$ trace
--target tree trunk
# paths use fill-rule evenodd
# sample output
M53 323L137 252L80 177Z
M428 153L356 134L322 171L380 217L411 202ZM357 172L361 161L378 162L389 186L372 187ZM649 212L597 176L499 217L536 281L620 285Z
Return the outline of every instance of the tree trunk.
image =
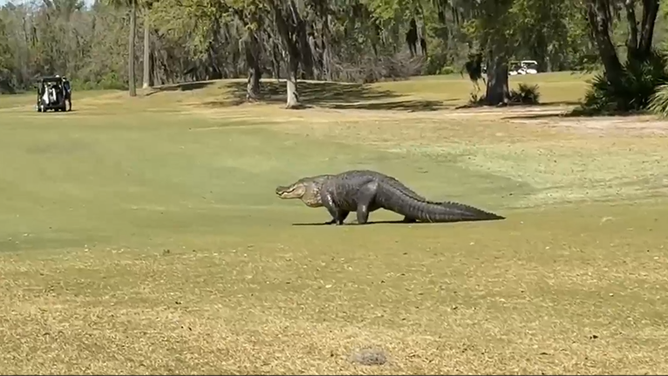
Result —
M332 65L331 60L332 62L330 46L327 44L324 45L323 57L323 61L322 65L323 65L324 76L327 81L333 81L332 69Z
M332 71L332 67L331 48L330 50L331 42L331 32L329 27L330 21L330 15L327 15L327 18L324 20L322 28L321 46L322 50L322 69L324 76L327 81L333 81ZM377 57L376 43L374 43L373 46ZM377 34L377 39L379 39Z
M278 50L278 46L274 44L272 48L272 62L273 78L277 80L277 82L280 82L281 68L280 53Z
M247 100L252 101L258 100L260 97L260 81L262 73L259 63L258 55L259 49L259 43L255 35L251 34L249 37L245 47L246 57L248 68L247 95L246 96Z
M153 50L150 51L151 83L154 85L161 85L164 81L164 77L161 76L159 71L160 70L156 69L157 64L156 59L156 52Z
M287 99L287 103L286 108L291 109L300 108L299 97L297 90L297 76L300 64L300 60L302 56L297 39L299 38L298 31L295 25L287 22L298 17L294 2L290 2L288 11L289 17L283 14L281 6L278 5L275 0L271 0L269 4L274 14L274 20L284 48L285 56L287 55L288 59ZM302 21L297 19L296 22Z
M489 60L493 62L492 67L494 69L488 69L488 76L485 101L489 105L498 105L507 104L509 96L508 71L508 67L506 59L502 56L496 56Z
M298 25L296 32L298 37L298 48L300 52L301 60L301 65L305 79L314 79L314 60L313 53L316 52L311 50L311 46L309 42L305 22L299 18Z
M635 11L636 9L636 0L626 0L624 3L626 10L628 29L628 35L626 43L628 60L634 60L640 62L644 61L649 58L651 52L655 23L659 9L659 0L643 0L642 15L641 23L638 23Z
M143 75L143 89L149 88L153 86L153 78L151 70L151 61L150 24L149 12L148 9L145 9L144 14L144 42Z
M538 34L535 36L534 41L530 49L532 56L535 58L538 65L538 72L545 72L549 71L548 64L548 54L547 38L542 31L537 31Z
M587 18L602 62L604 66L606 79L615 86L621 85L622 70L622 66L610 37L609 27L610 23L608 10L604 0L587 0Z
M128 54L129 52L128 60L129 90L129 94L132 98L136 96L135 69L135 43L136 21L136 0L132 0L130 12L129 39Z
M313 79L318 80L323 80L322 57L322 51L319 47L316 39L314 35L310 35L308 38L308 43L312 54L313 72Z
M287 100L286 109L295 109L300 107L298 91L297 90L297 77L299 65L298 57L291 56L289 58L289 69L288 78L286 82L287 86Z
M260 86L261 72L259 67L249 67L249 74L247 84L247 100L251 101L255 101L260 99Z
M652 44L656 20L658 13L660 4L659 0L643 0L643 14L640 33L639 50L647 56L648 56L652 47Z

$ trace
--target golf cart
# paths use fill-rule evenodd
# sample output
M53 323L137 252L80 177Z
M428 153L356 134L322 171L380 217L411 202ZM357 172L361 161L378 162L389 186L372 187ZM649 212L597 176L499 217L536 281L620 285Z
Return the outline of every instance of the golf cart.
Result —
M48 110L61 111L66 111L66 94L64 84L64 78L57 75L55 76L46 76L41 78L38 83L36 108L38 112L47 112Z
M533 60L522 60L520 63L524 72L523 74L537 74L538 72L538 65L537 61Z
M523 74L522 72L521 74L521 68L522 68L519 61L510 61L508 65L509 67L508 74L512 76L514 75Z
M510 64L509 75L517 75L538 74L538 63L534 60L523 60L521 61L511 61Z

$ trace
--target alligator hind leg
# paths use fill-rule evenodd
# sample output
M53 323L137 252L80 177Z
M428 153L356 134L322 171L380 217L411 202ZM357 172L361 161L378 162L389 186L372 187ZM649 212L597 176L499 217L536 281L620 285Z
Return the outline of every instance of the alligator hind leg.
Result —
M408 217L404 217L404 220L403 218L402 223L417 223L417 220L413 218Z

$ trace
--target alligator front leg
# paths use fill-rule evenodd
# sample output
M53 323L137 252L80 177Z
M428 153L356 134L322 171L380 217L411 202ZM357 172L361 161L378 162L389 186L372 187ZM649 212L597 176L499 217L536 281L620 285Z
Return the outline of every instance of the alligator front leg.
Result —
M374 199L378 189L378 183L374 181L367 184L360 188L356 195L357 207L357 223L360 225L366 224L368 220L369 214L372 209L374 209L370 207Z
M325 206L328 211L333 219L325 224L332 224L343 225L344 220L348 216L349 212L339 209L334 202L331 195L327 192L322 192L321 194L323 206Z
M347 217L348 217L349 213L348 211L339 210L338 218L333 218L329 221L325 222L326 225L339 224L343 224L343 223Z

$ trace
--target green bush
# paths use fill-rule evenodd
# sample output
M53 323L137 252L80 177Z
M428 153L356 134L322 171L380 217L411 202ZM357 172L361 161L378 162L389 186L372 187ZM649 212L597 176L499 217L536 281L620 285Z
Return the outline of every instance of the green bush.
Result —
M652 51L648 59L641 62L631 59L623 65L622 76L619 84L614 84L608 81L604 74L600 73L595 76L581 106L581 111L592 113L613 113L639 111L647 109L658 86L668 83L668 75L666 71L666 55L658 51Z
M428 49L429 53L427 59L423 72L424 75L434 75L441 74L440 72L442 68L451 62L450 51L445 41L440 38L428 38Z
M88 81L84 81L77 79L72 79L71 82L71 86L73 90L80 91L93 90L97 88L95 83Z
M438 74L441 75L448 75L456 73L456 71L453 67L449 66L444 66L439 70Z
M110 72L103 76L99 81L97 85L99 89L106 90L126 90L128 87L126 83L122 81L118 74L114 72Z
M520 83L517 89L510 89L508 100L509 104L536 105L540 103L540 94L538 85L531 85ZM480 96L476 93L471 93L468 102L468 106L482 106L486 104L486 98L484 93Z
M657 87L654 94L651 96L648 108L649 111L660 116L664 117L668 117L668 84L664 84Z
M520 83L517 90L513 89L510 90L510 102L515 103L528 105L532 105L539 104L540 97L539 86L537 85L529 85L524 83Z
M116 72L111 72L102 76L100 79L91 81L78 79L72 79L71 81L73 89L78 91L95 90L127 90L128 87L126 83L123 82Z
M440 70L443 68L447 61L447 55L445 52L438 50L440 51L435 51L430 54L427 59L423 73L423 74L428 75L434 75L439 74Z

